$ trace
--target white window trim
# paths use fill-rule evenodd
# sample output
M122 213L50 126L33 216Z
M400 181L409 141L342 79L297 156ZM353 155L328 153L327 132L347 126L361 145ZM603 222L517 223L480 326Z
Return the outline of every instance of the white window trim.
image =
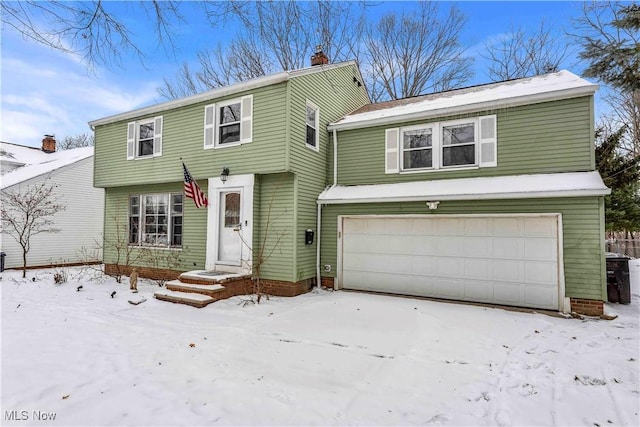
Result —
M204 107L204 149L222 149L230 147L235 147L244 144L252 142L253 130L252 126L253 118L253 95L247 95L242 97L223 101L216 103L209 104ZM240 137L238 141L224 144L220 144L219 140L220 118L219 114L221 108L235 104L240 104L240 120L237 122L240 127ZM208 109L213 109L212 117L213 123L207 123L207 113ZM207 141L207 131L212 131L212 141Z
M306 100L305 109L304 131L305 137L305 146L310 149L314 151L319 152L320 138L320 128L319 124L320 120L319 121L320 115L320 108L310 100ZM307 124L306 115L306 106L314 110L315 110L315 122L314 124L316 132L315 133L315 146L310 145L306 141Z
M170 250L183 250L184 244L184 206L185 197L183 193L177 192L170 192L166 193L142 193L130 194L128 198L127 215L127 241L129 247L140 248L146 248ZM144 233L143 229L144 225L143 217L145 216L144 209L144 198L147 196L164 196L168 198L168 202L167 218L168 222L167 231L168 229L167 235L168 245L146 244L142 242ZM170 243L173 237L173 232L171 220L173 215L172 210L172 195L182 195L182 214L178 216L183 217L182 224L183 231L182 236L183 240L181 246L173 245ZM139 220L137 238L137 243L129 243L130 234L131 202L131 197L138 197L139 203L139 212L138 216Z
M162 156L162 148L163 120L163 116L158 116L127 123L127 160L140 160L153 158ZM143 156L139 155L140 141L139 134L140 126L149 123L154 123L154 134L152 140L152 154L145 155Z
M497 166L497 161L494 153L494 161L486 164L482 164L481 159L481 146L482 142L480 136L480 123L482 119L487 118L494 120L494 126L497 119L495 115L487 115L454 120L428 123L403 127L399 128L398 141L398 155L399 174L405 174L426 173L438 171L461 170L473 170L485 167L493 167ZM446 126L453 126L467 123L474 123L474 131L475 163L466 165L442 166L443 141L443 128ZM432 167L428 168L420 168L404 169L404 132L413 130L432 128ZM497 138L493 137L493 149L496 150L497 144ZM387 173L394 173L387 166Z

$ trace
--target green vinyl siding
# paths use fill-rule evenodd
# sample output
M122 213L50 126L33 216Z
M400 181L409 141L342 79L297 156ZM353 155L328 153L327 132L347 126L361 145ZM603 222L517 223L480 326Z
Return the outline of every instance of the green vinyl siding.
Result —
M290 169L296 175L295 186L295 282L316 276L317 234L312 245L305 245L305 230L310 229L317 233L317 198L327 185L327 158L332 155L330 140L330 134L326 129L327 125L360 107L368 103L369 99L364 86L359 86L353 81L354 77L359 80L360 76L355 67L341 67L319 73L302 76L291 80L289 84L289 143ZM307 99L319 108L319 146L317 151L306 146L306 111Z
M127 250L128 234L128 204L130 195L165 193L183 193L183 182L176 183L110 188L106 189L104 232L105 239L104 248L104 264L116 263L118 254L114 244L119 241L122 247L120 251L120 265L126 265L124 257ZM191 199L183 198L183 242L182 249L172 249L162 248L157 251L178 251L181 263L177 270L184 271L205 268L207 210L203 208L197 209ZM142 266L150 266L143 260L139 259L131 265ZM135 259L139 257L139 251L133 247L130 258ZM205 193L207 190L206 180L200 184Z
M94 133L96 139L94 185L98 187L107 187L174 182L182 179L181 157L184 161L192 174L199 182L209 177L218 176L223 166L229 167L232 174L263 173L283 172L285 168L285 145L286 137L283 112L286 101L286 84L282 83L227 97L176 108L152 115L163 117L162 147L162 156L151 158L126 160L127 123L134 120L128 120L97 126ZM204 107L215 102L238 98L249 94L253 94L253 142L237 146L204 150ZM139 121L149 117L139 117Z
M436 211L429 211L423 202L335 205L324 206L322 210L322 230L321 265L331 265L332 272L322 274L335 277L337 260L337 224L339 215L391 215L414 214L436 215L458 214L561 213L563 228L563 249L566 297L606 300L605 279L601 206L603 198L593 197L580 197L582 198L532 199L494 201L487 200L477 201L442 201Z
M295 281L294 272L295 267L294 244L294 194L295 178L293 174L280 174L262 175L257 177L256 194L254 198L254 219L256 226L254 230L252 256L255 263L261 254L264 260L260 268L260 278L265 279L287 281Z
M452 178L462 178L541 173L588 171L594 170L593 144L592 97L588 96L516 107L505 108L472 114L442 117L432 119L338 132L338 184L345 185L387 183ZM452 120L490 114L497 114L497 137L498 167L457 170L433 171L418 173L385 174L385 129L390 128ZM333 159L329 157L330 164Z

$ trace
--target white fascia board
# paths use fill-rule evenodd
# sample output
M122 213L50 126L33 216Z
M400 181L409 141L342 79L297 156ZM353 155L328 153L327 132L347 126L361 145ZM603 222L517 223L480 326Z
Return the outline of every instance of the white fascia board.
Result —
M599 85L586 86L561 90L557 91L526 95L517 97L485 101L443 108L431 109L433 110L426 109L421 111L362 120L349 121L342 123L340 121L328 124L327 128L329 131L336 130L341 130L358 129L408 121L419 120L425 120L436 117L477 112L494 109L514 107L558 100L575 98L594 94Z
M330 69L353 65L358 66L354 61L311 67L292 71L285 71L270 75L257 78L231 85L218 88L205 92L174 100L106 117L88 122L89 126L93 127L119 121L127 120L144 116L149 116L164 111L211 100L272 85L290 80L290 79L320 72Z
M325 205L336 204L403 202L513 199L579 197L604 196L610 194L610 189L606 187L597 171L590 172L564 173L456 179L431 181L422 181L392 184L382 184L347 186L331 186L320 194L317 203Z

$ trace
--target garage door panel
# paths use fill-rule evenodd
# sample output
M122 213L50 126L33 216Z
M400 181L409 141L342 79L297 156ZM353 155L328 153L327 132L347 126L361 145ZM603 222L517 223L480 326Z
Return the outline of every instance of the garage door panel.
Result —
M411 253L415 255L425 255L432 256L437 254L436 239L431 236L411 236Z
M489 280L493 279L493 261L485 259L464 259L464 278L473 278L481 280L484 279Z
M524 258L528 260L545 261L555 261L557 258L557 243L554 239L544 238L530 238L525 241L525 251Z
M525 255L525 248L524 241L520 238L495 237L497 238L493 238L493 254L494 258L503 259L517 259L515 260L523 259Z
M398 217L345 218L343 224L341 285L346 288L451 299L553 309L558 309L559 258L557 216L479 217Z
M557 222L549 221L548 218L542 217L537 217L535 218L525 218L525 236L530 237L544 237L555 238L557 234Z
M493 256L493 242L492 238L488 237L465 237L464 242L464 246L463 255L466 257L475 257L480 258Z
M437 257L436 260L436 272L438 276L443 277L460 277L462 272L464 271L464 259L460 258L446 257Z
M424 256L415 256L411 257L412 267L411 272L415 275L422 276L426 275L431 276L436 275L437 272L436 267L436 258L432 257Z
M464 253L464 245L465 241L464 237L460 236L439 236L435 237L436 241L437 255L442 256L462 256Z
M436 283L437 297L441 298L452 299L464 299L465 291L465 284L464 280L460 279L446 278L440 278Z
M495 281L506 282L515 282L519 283L523 282L525 277L524 268L524 261L504 260L493 260L493 278Z
M493 218L464 218L464 226L465 236L482 236L487 237L493 235Z
M498 217L493 219L494 232L493 235L503 237L522 237L524 234L524 223L523 218L519 217Z
M530 262L528 261L524 263L525 269L525 274L524 281L533 284L542 284L542 285L555 283L557 279L557 266L552 262Z
M464 236L464 225L462 221L458 218L439 218L436 222L436 226L437 234L443 236Z
M412 229L412 234L419 236L433 236L437 235L437 229L435 221L424 221L424 219L411 219Z
M494 295L494 286L493 282L489 281L465 281L465 300L481 302L489 302L493 301Z

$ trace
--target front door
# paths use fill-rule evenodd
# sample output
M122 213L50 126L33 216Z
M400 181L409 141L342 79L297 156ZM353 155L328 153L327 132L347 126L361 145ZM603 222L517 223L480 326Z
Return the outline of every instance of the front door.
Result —
M218 256L217 263L222 264L236 266L240 266L242 257L242 215L242 197L241 190L233 190L231 191L221 191L219 194L219 201L218 248L217 252Z

